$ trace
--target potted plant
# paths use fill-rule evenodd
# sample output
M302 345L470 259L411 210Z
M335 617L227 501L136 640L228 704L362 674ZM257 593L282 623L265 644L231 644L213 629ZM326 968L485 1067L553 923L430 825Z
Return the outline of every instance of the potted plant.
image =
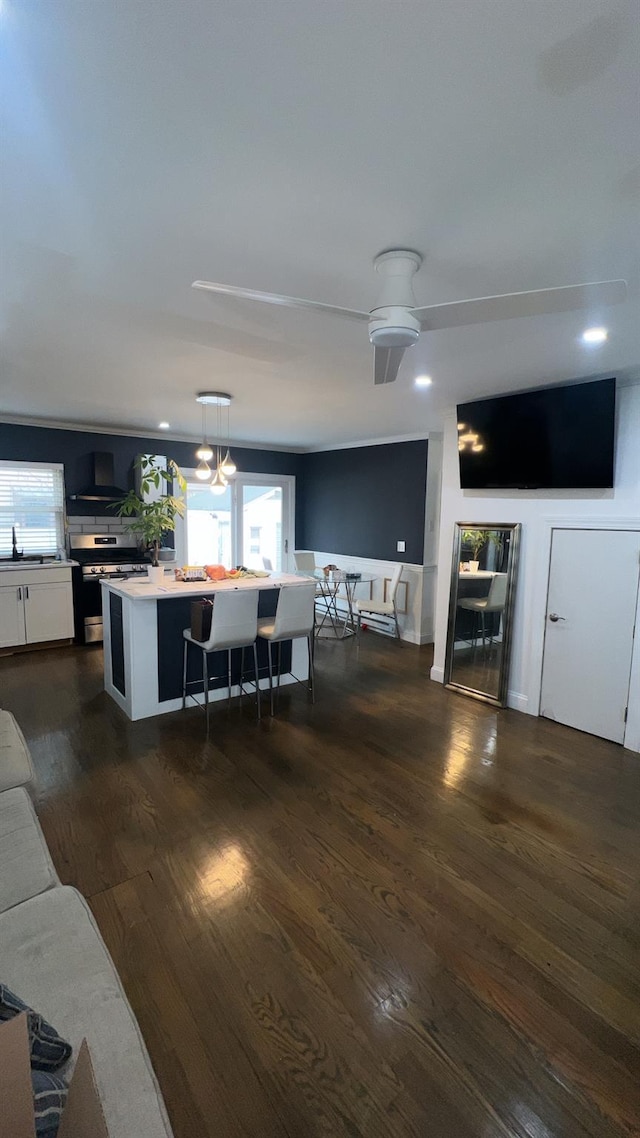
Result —
M479 556L480 552L486 543L490 542L498 547L501 545L501 536L494 531L487 529L475 528L463 530L461 537L462 543L471 547L472 558L468 562L468 571L473 573L478 572L479 566Z
M176 518L184 515L186 483L180 469L173 459L168 459L166 467L159 465L155 455L141 455L136 464L141 471L140 494L132 490L114 506L119 517L130 519L127 523L129 530L139 535L145 548L149 551L151 559L148 577L150 583L159 584L164 578L164 568L159 559L160 546L164 535L175 530ZM151 498L152 491L173 490L173 482L177 482L181 495L160 492Z

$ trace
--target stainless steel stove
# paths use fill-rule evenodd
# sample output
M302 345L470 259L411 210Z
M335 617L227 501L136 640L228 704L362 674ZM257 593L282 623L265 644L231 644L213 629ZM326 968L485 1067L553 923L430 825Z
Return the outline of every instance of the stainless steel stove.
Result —
M103 640L103 629L100 581L104 579L126 579L131 576L146 576L149 563L147 557L132 544L130 535L94 534L71 534L70 539L70 557L79 563L79 569L74 572L74 599L76 640L81 643L91 643Z

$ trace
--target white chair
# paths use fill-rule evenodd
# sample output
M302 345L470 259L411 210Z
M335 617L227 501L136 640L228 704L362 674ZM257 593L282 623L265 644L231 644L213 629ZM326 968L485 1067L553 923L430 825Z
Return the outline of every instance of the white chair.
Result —
M385 617L395 620L395 636L400 639L397 611L396 598L398 586L404 566L401 564L396 566L391 578L387 601L356 600L355 607L358 615L357 630L359 636L361 631L362 616L373 616L374 618Z
M492 579L487 597L475 597L463 598L458 601L458 607L476 613L479 617L481 624L481 631L483 646L485 645L486 637L485 614L501 612L505 609L508 577L506 573L496 573ZM491 633L489 641L493 641L493 633ZM476 638L474 635L474 644Z
M315 556L313 552L305 551L294 551L294 560L296 568L299 572L312 572L316 569Z
M183 672L183 710L185 710L189 684L200 683L200 679L187 681L188 648L190 643L202 651L202 681L204 689L204 705L208 731L209 725L209 689L208 656L214 652L227 651L227 684L231 701L231 676L232 650L241 649L240 680L240 693L244 695L244 649L253 646L254 678L256 693L257 716L260 720L259 678L256 641L258 622L257 616L259 593L258 589L228 589L217 592L214 598L210 636L207 641L201 642L192 637L190 629L183 629L184 645Z
M320 613L322 618L319 623L317 630L318 633L328 617L334 626L339 622L336 597L337 591L337 585L332 586L328 581L320 580L316 582L315 595L315 604L320 606ZM313 573L316 569L315 556L313 552L305 551L294 551L294 560L297 571L301 573Z
M271 559L266 557L262 557L264 570L269 572L273 571L273 565Z
M271 715L274 716L274 695L272 645L278 643L278 671L277 684L279 692L281 669L281 642L305 637L307 641L309 669L308 689L313 703L315 701L313 657L314 644L315 600L315 584L311 582L307 584L282 586L279 591L275 617L263 618L258 621L258 637L268 642L270 705Z

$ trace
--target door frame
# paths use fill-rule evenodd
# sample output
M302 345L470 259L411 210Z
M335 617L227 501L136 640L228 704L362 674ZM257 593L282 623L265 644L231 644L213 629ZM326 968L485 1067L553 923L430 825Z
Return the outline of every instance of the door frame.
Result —
M283 543L288 542L288 548L283 548L282 571L287 573L292 562L295 539L295 500L296 476L288 474L251 473L242 471L230 478L231 498L231 518L232 544L236 555L238 554L241 523L239 508L239 486L245 485L284 486L287 492L283 495ZM186 529L184 518L176 518L175 539L176 555L180 563L186 563ZM195 468L185 468L181 471L188 482L198 486L198 481L195 476ZM200 488L207 484L199 483Z
M620 517L548 517L543 519L539 556L539 572L534 576L537 586L530 612L529 642L534 654L538 656L539 664L537 671L536 714L541 716L542 688L542 678L544 663L544 646L546 631L546 617L551 568L552 538L554 529L629 531L640 533L640 518L620 515ZM640 753L640 699L634 707L630 701L622 746ZM640 589L636 605L635 622L636 633L633 644L630 679L630 691L640 690Z

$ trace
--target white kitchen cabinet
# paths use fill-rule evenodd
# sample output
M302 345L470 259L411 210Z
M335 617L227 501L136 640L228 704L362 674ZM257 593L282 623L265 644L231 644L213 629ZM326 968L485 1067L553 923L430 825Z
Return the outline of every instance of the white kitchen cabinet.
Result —
M13 586L0 586L0 648L9 647L24 644L26 640L25 621L23 590L21 586L11 585Z
M9 569L0 573L0 648L70 639L74 634L71 568L45 568Z
M26 633L26 643L34 643L64 639L73 636L73 615L70 583L29 583L26 587L24 606Z

